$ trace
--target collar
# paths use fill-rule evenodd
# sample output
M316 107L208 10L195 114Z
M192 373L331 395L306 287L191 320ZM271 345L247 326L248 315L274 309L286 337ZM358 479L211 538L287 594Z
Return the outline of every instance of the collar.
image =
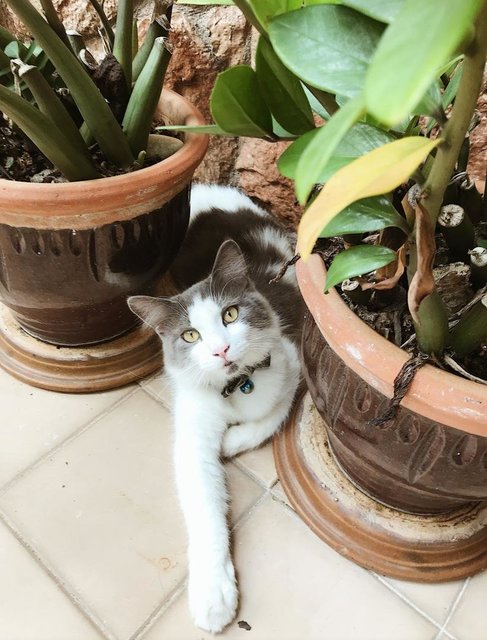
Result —
M255 370L270 367L271 362L271 358L270 353L260 362L255 365L246 367L242 373L235 377L230 380L220 393L225 399L230 395L239 387L245 384L249 379Z

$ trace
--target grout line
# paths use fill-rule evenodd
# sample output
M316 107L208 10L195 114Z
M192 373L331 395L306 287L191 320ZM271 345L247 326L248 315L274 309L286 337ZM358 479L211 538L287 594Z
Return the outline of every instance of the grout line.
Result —
M444 622L439 632L434 640L439 640L442 634L446 634L450 638L455 640L455 636L450 632L446 628L454 614L471 580L471 577L468 577L465 581L455 599L452 604Z
M277 473L275 478L271 482L271 484L268 484L263 480L254 472L250 469L236 457L229 460L229 462L235 466L249 478L252 480L265 490L269 491L278 483Z
M105 624L86 604L82 599L74 590L70 589L69 585L57 575L56 571L42 557L31 544L23 536L6 514L0 509L0 520L39 566L49 577L54 583L66 596L69 600L90 624L94 627L96 631L100 632L105 640L117 640L117 637L109 630Z
M166 612L185 592L187 583L187 571L182 580L178 582L174 588L152 612L148 617L130 637L129 640L140 640Z
M431 623L441 632L443 626L435 620L427 613L421 609L421 608L408 598L385 579L380 575L372 571L367 571L372 575L382 584L396 595L405 603L419 614L426 619Z
M130 636L129 640L140 640L148 631L167 611L173 604L186 590L188 575L187 570L185 575L179 583L175 587L153 611L138 629ZM230 528L233 539L233 533L249 519L260 505L271 492L266 489L251 505L251 506L238 517ZM235 555L232 552L232 557Z
M157 393L156 393L152 390L145 384L138 383L141 390L146 394L152 399L162 406L166 411L171 412L171 409L168 403L167 403L159 397Z
M40 457L16 474L0 488L0 498L14 485L24 477L34 470L48 459L56 454L63 448L82 435L102 419L138 392L139 388L136 386L111 405L104 409L87 423L85 423L64 439L58 443L51 449L42 454Z

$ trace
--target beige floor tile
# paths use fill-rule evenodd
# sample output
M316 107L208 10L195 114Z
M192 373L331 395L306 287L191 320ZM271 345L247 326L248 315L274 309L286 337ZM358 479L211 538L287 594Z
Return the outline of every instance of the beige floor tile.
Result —
M1 640L68 640L99 640L103 637L98 633L53 581L3 524L0 524L0 636Z
M141 386L160 403L167 408L169 408L171 404L172 394L167 376L162 372L153 377L141 382Z
M64 394L45 391L24 384L0 369L0 487L62 441L79 428L86 424L129 392L132 388L128 388L97 394Z
M486 640L487 636L487 610L486 606L487 584L487 571L472 578L469 583L446 629L460 640Z
M237 621L246 621L252 628L248 635L235 621L221 637L225 639L240 640L247 637L251 640L356 640L432 640L436 628L404 603L370 574L342 558L318 540L290 510L268 497L236 533L236 565L239 576L242 596ZM195 629L189 618L186 595L181 595L144 636L144 640L199 640L213 637Z
M10 488L0 500L0 506L54 570L119 638L128 638L185 576L186 568L186 538L176 497L173 476L170 426L166 410L141 390ZM262 493L262 489L232 465L229 469L231 491L235 496L233 511L235 517L247 510Z
M290 507L293 508L284 490L280 481L278 481L272 488L271 495L276 499Z
M422 611L442 626L449 612L463 585L463 581L457 581L449 583L429 584L424 584L395 580L388 578L384 578L384 581L414 604Z
M273 486L277 480L277 474L273 458L272 443L269 443L255 450L244 453L238 456L234 460L236 465L244 470L264 486L269 487Z

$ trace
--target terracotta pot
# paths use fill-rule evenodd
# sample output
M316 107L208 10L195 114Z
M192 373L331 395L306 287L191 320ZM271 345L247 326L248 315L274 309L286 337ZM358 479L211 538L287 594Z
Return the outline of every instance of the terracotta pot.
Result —
M341 299L335 290L324 296L325 269L320 257L314 255L306 264L300 261L297 266L299 284L309 312L305 327L302 348L305 376L312 398L327 427L330 446L338 463L350 478L362 491L385 504L410 513L432 514L444 512L487 500L487 387L428 365L418 371L395 419L380 427L371 426L368 421L383 414L393 394L393 380L408 358L407 354L379 335L358 318Z
M151 294L174 258L184 237L189 217L189 183L207 148L207 136L187 134L183 147L169 158L157 164L129 174L89 181L58 184L37 184L0 180L0 299L7 305L22 328L33 336L47 342L64 346L87 345L110 340L127 332L138 323L126 304L126 297L135 293ZM203 123L202 116L188 101L173 92L163 90L159 105L159 115L168 123L194 125Z

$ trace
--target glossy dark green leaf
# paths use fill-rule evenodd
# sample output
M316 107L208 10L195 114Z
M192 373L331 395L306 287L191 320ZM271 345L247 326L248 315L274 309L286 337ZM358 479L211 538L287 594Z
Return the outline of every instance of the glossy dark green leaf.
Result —
M390 127L407 115L420 100L437 75L439 67L447 62L471 30L475 18L485 0L432 0L406 0L393 23L389 27L383 37L368 70L365 86L366 104L369 112Z
M222 130L235 135L253 137L268 137L272 135L272 117L260 89L256 74L249 66L239 65L220 73L217 78L211 97L211 109L214 121Z
M384 29L384 25L347 7L332 5L316 5L278 16L272 20L269 26L269 35L275 51L285 65L304 81L313 86L331 93L351 97L360 92L363 86L367 66L376 48Z
M357 245L340 253L335 257L328 270L325 286L325 293L334 286L348 279L370 273L394 261L397 257L395 252L391 249L382 246L366 245Z
M396 210L386 197L382 196L377 196L357 201L345 209L329 222L323 231L321 232L320 237L331 237L376 231L388 227L397 227L403 230L407 235L409 232L406 221Z
M413 115L426 115L435 116L442 107L442 95L440 91L439 81L435 80L430 86L417 104L410 113Z
M382 145L394 140L393 136L379 128L360 122L353 127L338 144L328 162L319 175L317 182L322 183L327 181L337 171L357 158ZM281 173L288 178L295 179L297 165L304 151L321 129L316 129L305 134L290 145L278 160L278 167Z
M356 96L336 112L324 126L320 128L318 133L309 143L303 151L299 160L296 171L296 193L299 201L303 204L307 201L313 187L319 181L324 169L327 165L337 146L347 133L363 114L363 101L361 96Z
M315 127L311 108L301 83L299 79L283 65L275 53L270 43L264 38L260 36L257 48L255 61L257 77L262 94L272 114L278 123L289 133L299 135L304 133Z

